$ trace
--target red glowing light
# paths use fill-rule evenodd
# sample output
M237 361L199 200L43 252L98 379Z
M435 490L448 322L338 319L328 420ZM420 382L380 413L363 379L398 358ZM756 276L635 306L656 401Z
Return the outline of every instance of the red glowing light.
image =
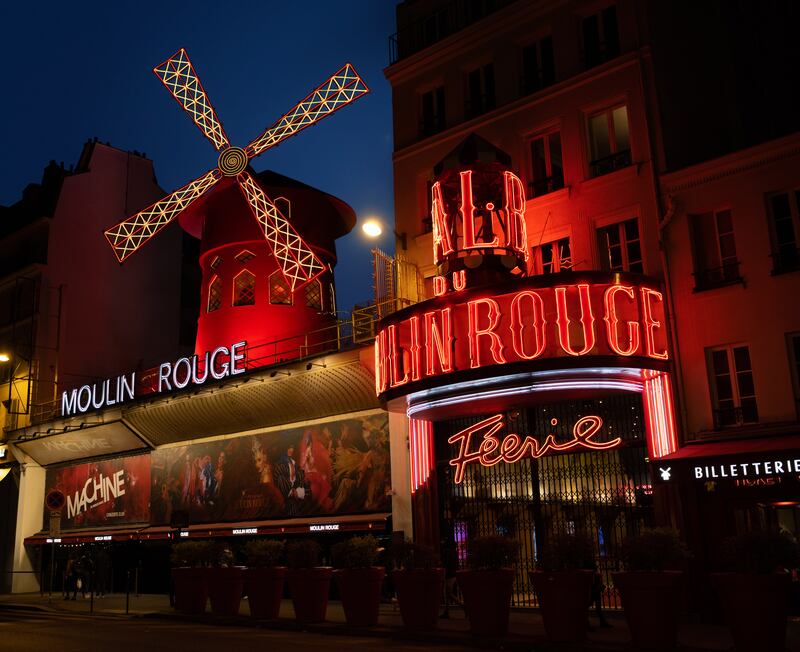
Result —
M441 310L428 312L423 315L424 321L425 337L426 371L428 376L435 375L435 363L438 362L440 373L448 373L453 371L453 360L452 353L453 339L451 323L451 308L446 308ZM440 317L441 323L437 324L436 317L437 313Z
M544 311L544 303L540 295L533 291L519 292L511 302L511 329L513 350L521 359L530 360L541 356L546 346L546 335ZM530 300L530 312L532 316L530 324L534 334L535 347L531 354L525 352L524 334L526 326L523 316L523 302L526 299Z
M508 222L508 245L527 261L528 255L525 214L525 194L522 182L518 177L507 170L504 174L505 200L505 210Z
M581 314L580 323L582 327L584 348L576 351L572 346L569 332L571 323L567 308L567 293L568 287L555 287L557 314L557 321L560 345L565 352L572 356L580 356L585 355L593 349L595 344L594 317L592 312L589 288L589 284L578 284L577 287L580 300Z
M455 252L451 235L449 217L446 211L440 182L435 182L431 189L431 209L433 232L433 245L434 261L437 265L445 257Z
M433 425L430 421L413 418L409 418L409 438L410 460L411 490L412 495L427 482L435 465L433 454Z
M473 200L472 187L472 171L462 171L460 174L461 186L461 201L460 210L463 226L463 242L462 247L464 250L477 249L482 249L488 247L496 247L499 243L498 239L496 235L491 242L476 241L475 226L475 208Z
M628 341L628 348L622 348L619 339L618 325L620 321L618 317L615 302L615 297L618 293L622 293L629 297L631 301L635 301L635 292L632 286L612 285L606 290L604 298L605 310L605 319L607 327L608 344L618 355L625 356L633 355L638 350L640 342L640 326L638 322L630 320L626 322L628 329L627 337Z
M652 301L654 299L663 304L663 295L659 292L649 288L643 287L640 288L642 300L642 311L645 335L646 352L649 357L660 359L668 359L668 354L666 349L659 352L655 350L655 330L662 328L662 322L654 319Z
M495 363L502 364L506 362L503 353L503 343L496 331L501 315L499 304L493 299L486 298L470 301L468 304L469 326L468 330L470 346L470 368L481 367L480 342L480 337L488 337L490 341L490 350ZM479 306L487 306L487 312L488 324L482 328L478 328L479 317L478 310Z

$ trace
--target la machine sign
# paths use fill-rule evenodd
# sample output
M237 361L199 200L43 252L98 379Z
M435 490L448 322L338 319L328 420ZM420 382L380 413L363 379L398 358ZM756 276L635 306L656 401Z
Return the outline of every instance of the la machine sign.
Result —
M62 392L61 413L64 417L104 408L128 401L147 393L158 393L183 389L189 386L200 386L209 381L220 380L246 372L245 357L246 342L242 341L229 346L222 346L200 356L183 357L174 362L165 362L158 366L157 378L149 380L137 379L135 372Z

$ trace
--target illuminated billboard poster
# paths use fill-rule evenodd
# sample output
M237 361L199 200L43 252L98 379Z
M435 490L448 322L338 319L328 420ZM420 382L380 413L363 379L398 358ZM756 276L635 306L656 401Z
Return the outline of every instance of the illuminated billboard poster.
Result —
M61 529L69 529L149 522L150 482L150 454L146 454L48 469L46 476L46 491L59 490L66 496L66 503L62 513Z
M162 449L153 452L151 513L153 524L169 524L181 512L193 523L303 517L387 511L391 507L387 491L391 485L388 426L388 414L378 413L358 418L334 420L313 425Z

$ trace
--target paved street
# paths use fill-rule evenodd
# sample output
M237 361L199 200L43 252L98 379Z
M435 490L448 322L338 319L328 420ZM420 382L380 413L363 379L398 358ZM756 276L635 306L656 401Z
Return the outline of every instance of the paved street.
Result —
M93 617L70 614L36 613L17 611L0 611L0 652L85 652L89 650L106 650L110 652L153 652L162 651L177 652L200 649L209 651L264 650L294 652L338 649L350 652L405 651L415 652L430 649L428 645L395 641L383 638L335 636L298 632L197 624L192 623L97 616ZM465 648L437 645L436 650L461 650Z

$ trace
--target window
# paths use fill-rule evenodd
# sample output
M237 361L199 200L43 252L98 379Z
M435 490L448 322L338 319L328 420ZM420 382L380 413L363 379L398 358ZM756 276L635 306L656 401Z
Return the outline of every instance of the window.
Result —
M531 179L528 184L529 198L537 197L554 191L564 187L564 181L560 133L556 131L533 139L530 143L531 169Z
M788 333L787 340L792 380L798 415L800 418L800 333Z
M480 115L494 108L495 102L494 68L492 62L467 73L467 81L465 114L467 119Z
M218 310L221 305L222 281L218 276L215 276L209 284L207 303L207 312L209 313Z
M640 239L637 219L634 218L598 229L598 240L600 252L602 269L609 271L644 272Z
M585 67L588 69L610 60L618 56L620 51L618 27L617 23L616 8L611 6L595 14L585 17L582 21L583 50Z
M322 288L319 280L313 280L305 286L305 295L306 305L310 308L320 311L322 310Z
M592 177L600 176L630 165L631 159L627 107L622 105L589 115L588 121L590 160L590 173Z
M533 274L551 274L571 270L572 266L572 262L569 237L567 237L535 247L533 247Z
M710 376L715 428L725 427L758 422L758 415L752 370L748 345L715 348L708 351L709 372Z
M736 251L731 211L726 209L718 211L689 216L689 220L692 238L694 265L695 291L701 291L741 281Z
M419 132L421 137L426 137L440 132L445 129L445 95L443 86L440 86L435 89L426 92L421 95L420 122Z
M281 304L292 305L292 297L289 285L280 270L271 274L269 278L269 290L270 304Z
M522 89L523 94L529 94L553 84L555 78L552 37L548 36L530 44L523 48L522 55L523 70Z
M248 270L244 270L234 278L233 298L233 306L255 305L255 275Z
M235 256L236 260L243 264L255 258L255 254L247 250L244 250Z
M800 230L800 191L773 194L769 197L770 231L772 246L773 272L778 273L800 269L800 253L797 242L797 235Z

